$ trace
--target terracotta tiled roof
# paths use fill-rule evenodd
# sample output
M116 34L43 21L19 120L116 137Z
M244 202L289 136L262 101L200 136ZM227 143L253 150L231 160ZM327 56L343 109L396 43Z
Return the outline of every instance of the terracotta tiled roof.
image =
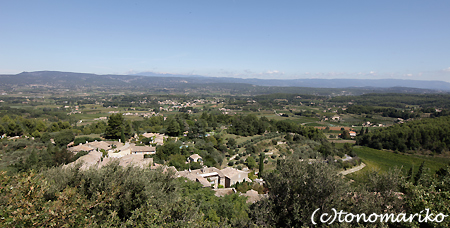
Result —
M74 152L86 151L88 152L93 150L95 149L85 145L78 145L73 147L72 147L68 149L69 151Z

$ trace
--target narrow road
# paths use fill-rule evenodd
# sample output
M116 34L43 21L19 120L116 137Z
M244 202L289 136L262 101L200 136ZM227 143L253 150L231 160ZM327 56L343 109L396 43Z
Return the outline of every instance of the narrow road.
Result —
M233 155L232 158L231 156L229 160L231 161L231 160L235 159L236 156L238 156L238 154Z
M345 176L345 175L356 172L362 169L366 166L364 163L362 163L358 166L354 167L350 169L339 172L339 174L341 174Z

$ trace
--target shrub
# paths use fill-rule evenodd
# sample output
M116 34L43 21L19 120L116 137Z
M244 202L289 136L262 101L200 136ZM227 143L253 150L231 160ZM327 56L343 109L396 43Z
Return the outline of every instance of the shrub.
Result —
M144 154L144 158L151 158L153 156L150 154Z

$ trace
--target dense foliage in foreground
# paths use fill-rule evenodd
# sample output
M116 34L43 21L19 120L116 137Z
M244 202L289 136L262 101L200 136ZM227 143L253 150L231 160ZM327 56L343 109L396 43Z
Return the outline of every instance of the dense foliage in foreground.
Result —
M154 170L128 167L123 168L117 164L111 164L103 168L82 171L77 168L55 168L39 174L33 172L20 174L10 177L3 173L1 174L0 201L0 213L2 226L37 227L41 226L70 227L85 227L89 226L118 227L122 226L131 227L139 226L144 227L167 226L205 226L233 224L238 221L247 219L245 198L237 195L232 195L221 198L215 197L212 189L203 189L199 183L173 178L170 172L163 173L162 170Z
M51 226L56 227L237 227L294 227L311 226L311 215L318 207L323 212L329 212L333 208L353 213L418 213L428 207L433 213L450 214L450 166L440 170L433 176L428 176L424 173L415 173L414 178L401 176L398 170L385 173L368 172L366 182L357 187L351 187L345 180L337 176L333 166L320 162L309 164L292 155L281 162L275 171L264 176L269 192L267 197L252 205L245 204L246 198L235 194L217 198L211 189L202 188L200 184L179 178L172 178L173 173L154 170L128 167L124 168L113 163L100 169L80 170L76 167L70 168L55 168L39 173L31 172L9 176L4 173L0 174L0 226L29 227ZM418 225L417 221L412 224L377 224L395 227L413 227ZM448 218L442 223L428 223L432 227L444 227L450 225ZM370 224L347 224L351 227L374 227Z

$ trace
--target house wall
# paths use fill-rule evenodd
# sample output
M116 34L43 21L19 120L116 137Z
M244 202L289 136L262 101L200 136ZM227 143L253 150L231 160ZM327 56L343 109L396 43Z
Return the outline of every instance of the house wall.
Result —
M244 180L244 179L248 178L248 173L247 175L239 173L240 174L233 175L235 176L230 177L230 184L232 185L237 183L238 182L243 182Z

